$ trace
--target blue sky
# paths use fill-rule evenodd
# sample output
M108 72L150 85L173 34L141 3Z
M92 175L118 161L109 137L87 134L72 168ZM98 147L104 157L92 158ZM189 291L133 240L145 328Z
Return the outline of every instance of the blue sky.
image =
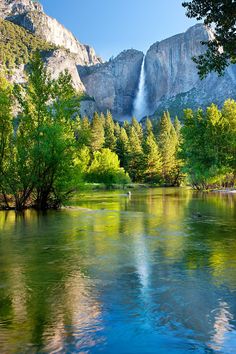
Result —
M80 0L40 0L44 7L46 13L60 21L66 27L71 30L80 42L88 44L94 47L96 51L102 58L107 59L118 54L121 50L132 48L145 51L155 42L184 31L189 27L197 22L189 19L185 16L185 9L181 6L182 0Z

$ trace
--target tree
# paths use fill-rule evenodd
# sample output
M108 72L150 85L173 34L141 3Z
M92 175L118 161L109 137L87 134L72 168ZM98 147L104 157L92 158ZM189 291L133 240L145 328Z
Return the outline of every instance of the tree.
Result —
M76 135L77 145L79 149L85 146L90 146L91 144L91 126L88 117L84 116L80 121L77 117L77 121L75 125L76 127Z
M141 143L140 138L137 131L134 126L130 126L129 140L127 158L127 170L132 180L136 182L141 182L143 178L144 162L144 158L143 151Z
M120 162L121 166L125 168L125 170L127 170L127 166L128 160L127 162L128 156L128 151L129 143L129 139L125 129L122 127L121 126L119 135L117 139L116 152L120 160Z
M104 131L105 135L105 141L104 146L105 148L109 148L111 151L115 151L116 147L115 127L115 126L111 113L108 111L106 116L105 119Z
M50 93L52 96L52 104L47 107L51 110L50 114L59 122L63 122L65 121L73 123L73 122L78 116L80 108L80 101L81 97L77 94L73 86L71 75L69 74L68 70L64 70L66 71L60 73L57 80L52 80L52 89ZM49 80L50 82L50 76L46 73Z
M108 186L114 184L120 183L121 184L125 184L130 182L129 176L125 173L124 169L120 167L120 163L117 155L109 149L104 148L100 151L95 151L93 155L93 160L87 174L87 178L90 182L103 183Z
M134 116L131 121L131 123L130 127L133 127L135 130L139 139L140 143L142 142L143 134L142 126L141 125Z
M221 75L223 74L226 67L231 63L236 63L236 26L235 28L236 20L236 2L233 0L217 0L213 1L201 0L193 0L191 1L183 2L183 6L187 9L187 16L191 18L195 18L198 20L204 20L205 25L213 27L214 31L214 38L202 43L207 45L207 49L206 53L194 58L194 60L197 64L199 72L201 78L204 78L209 72L214 71Z
M143 147L144 155L144 178L145 182L152 183L158 183L161 181L162 175L162 157L155 139L153 132L150 130L148 130L146 135L144 139Z
M7 172L9 169L9 159L11 155L11 148L13 136L13 125L12 102L13 97L12 92L12 87L4 77L0 77L0 192L3 196L3 201L6 207L9 207L7 199L7 194L8 190L6 181L8 178Z
M184 125L182 129L183 140L181 153L184 161L184 168L188 175L191 184L198 189L205 189L227 185L234 185L235 181L235 172L236 168L235 159L235 124L236 102L229 100L225 102L222 112L213 104L204 111L200 110L193 112L190 109L185 111Z
M147 117L145 124L145 130L146 134L150 134L152 132L153 134L153 125L150 119L148 118Z
M168 185L173 185L178 184L179 171L177 158L178 142L178 138L174 127L171 120L169 113L165 112L162 117L159 124L158 142L160 150L162 157L162 174L164 183Z
M98 114L99 113L94 113L94 115L91 124L91 148L92 152L99 151L103 147L105 140L104 134L104 130L103 123Z
M36 53L29 66L28 81L24 86L16 85L14 93L20 108L20 112L18 116L18 127L15 136L14 146L15 148L11 163L12 169L12 177L14 181L13 185L12 193L15 199L15 205L18 210L24 209L33 191L41 183L41 179L44 174L45 166L41 152L41 146L44 139L44 125L49 123L50 117L50 113L47 104L51 97L52 83L51 83L39 53Z
M114 128L114 132L116 139L117 139L120 133L121 128L119 122L116 122Z
M75 137L73 129L73 116L78 114L79 104L79 98L76 94L72 86L71 77L66 73L60 75L58 80L52 80L46 70L39 53L36 53L29 66L28 79L24 87L17 85L14 92L19 105L20 111L18 117L18 123L13 141L12 153L10 157L10 167L8 171L10 193L14 196L16 209L21 210L28 205L32 205L39 209L45 209L49 207L55 207L59 206L63 198L69 191L74 180L74 168L75 148L74 150Z
M225 162L232 170L234 182L236 178L236 103L234 100L230 99L226 100L223 106L222 111L222 115L224 131L224 137L223 135L224 141L223 140L222 143L223 154L225 157Z

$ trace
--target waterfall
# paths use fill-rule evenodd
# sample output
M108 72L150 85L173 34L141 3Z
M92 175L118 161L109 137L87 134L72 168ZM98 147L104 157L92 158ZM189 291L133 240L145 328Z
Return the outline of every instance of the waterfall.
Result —
M134 101L133 110L133 116L137 118L138 120L142 118L148 114L147 101L147 99L146 94L147 96L146 87L145 67L145 56L144 56L141 68L140 76L139 81L138 89L137 94Z

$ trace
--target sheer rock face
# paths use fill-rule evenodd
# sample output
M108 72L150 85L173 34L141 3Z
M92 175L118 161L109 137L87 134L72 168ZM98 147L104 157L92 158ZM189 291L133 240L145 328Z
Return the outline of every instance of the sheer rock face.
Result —
M133 49L124 51L115 58L104 64L92 48L80 43L75 37L56 20L44 14L43 8L39 3L28 0L0 0L0 17L8 20L23 27L34 34L55 45L57 49L44 54L44 60L53 77L57 78L60 72L68 70L72 77L74 87L79 91L85 92L92 98L83 103L82 111L90 116L96 111L103 111L110 110L118 120L132 116L134 100L137 93L142 62L144 56L142 52ZM227 69L225 75L219 78L216 74L212 73L204 81L199 79L195 63L192 61L192 57L203 53L205 49L201 42L212 38L212 32L201 24L197 24L185 32L152 45L146 54L145 65L148 114L169 109L172 115L182 112L184 108L193 108L204 107L213 102L221 106L226 98L236 98L236 66L232 65ZM10 80L14 82L24 82L25 78L23 64L14 70Z
M95 99L99 111L103 111L110 110L115 117L122 118L128 117L132 114L134 98L137 92L138 85L142 61L143 59L143 53L136 50L128 50L122 52L114 59L106 63L88 67L79 66L78 69L81 79L85 87L87 94Z
M8 16L13 15L17 15L25 13L31 11L37 11L42 13L43 12L43 8L41 4L37 2L33 2L29 0L1 0L0 7L0 17L5 18Z
M49 72L50 72L53 79L57 79L58 78L60 73L63 72L68 71L72 78L73 85L76 90L80 92L84 92L85 90L84 86L82 82L78 73L78 72L75 59L72 56L68 55L67 51L66 51L62 49L58 49L50 52L45 53L43 58Z
M72 78L72 82L75 89L79 92L86 92L83 84L78 73L78 72L75 60L72 56L68 55L67 51L63 49L58 49L56 50L50 51L42 53L42 58L46 65L48 71L53 79L57 79L62 71L63 72L68 71ZM12 70L7 79L12 83L22 84L26 82L26 78L25 71L26 67L23 63L16 68Z
M197 24L184 33L172 37L157 43L153 44L147 52L145 65L146 73L146 81L148 93L148 104L152 113L161 106L166 109L170 103L174 103L175 97L179 102L181 94L182 103L184 108L184 102L194 107L203 106L216 101L220 104L227 98L231 97L232 93L235 89L235 83L236 79L235 72L235 68L231 66L226 72L225 77L218 78L216 74L212 73L204 80L200 81L197 71L196 66L192 59L193 56L197 56L201 54L205 51L205 47L200 43L203 41L208 41L213 35L211 31L201 24Z
M98 57L95 52L90 46L81 44L74 36L74 35L56 20L45 14L41 5L37 2L33 2L29 0L1 0L0 11L0 17L7 19L12 22L23 27L33 33L41 37L46 41L51 43L58 47L62 47L66 49L75 56L76 63L82 65L93 65L102 62L101 58Z

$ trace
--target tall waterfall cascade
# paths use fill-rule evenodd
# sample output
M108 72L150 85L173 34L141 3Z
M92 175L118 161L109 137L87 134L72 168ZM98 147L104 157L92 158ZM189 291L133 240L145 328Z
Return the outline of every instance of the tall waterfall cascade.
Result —
M138 89L137 94L134 101L133 108L133 116L135 117L139 120L148 114L147 96L146 85L145 65L145 56L144 56L141 68L140 76L139 81Z

